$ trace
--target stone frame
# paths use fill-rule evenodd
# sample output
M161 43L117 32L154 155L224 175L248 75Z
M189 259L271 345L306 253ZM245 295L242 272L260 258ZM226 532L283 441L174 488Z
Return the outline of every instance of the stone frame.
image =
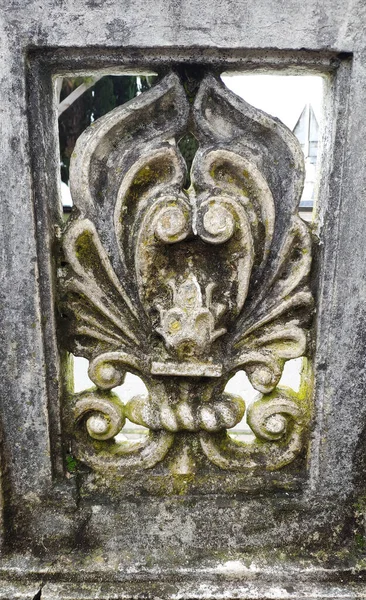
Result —
M318 529L307 526L315 519L324 536L314 542L320 552L330 552L324 538L334 534L333 552L339 552L336 565L326 557L322 562L304 551L300 562L287 558L281 567L271 564L271 547L260 559L253 584L253 571L243 563L224 561L217 555L229 542L229 535L220 535L216 554L202 562L194 555L192 568L181 569L185 554L168 566L158 561L150 571L114 577L108 569L102 574L88 565L80 581L89 588L82 597L73 564L62 566L56 561L48 568L54 550L47 548L46 559L25 557L38 535L33 514L48 509L48 518L55 518L60 498L69 511L73 510L73 494L63 488L57 401L60 392L57 383L60 370L54 324L54 272L51 260L53 239L52 225L61 217L51 199L57 196L58 167L55 152L56 119L52 96L51 74L112 67L124 61L125 68L192 60L192 49L179 50L166 43L155 49L138 48L108 49L107 29L100 33L98 49L73 49L71 14L69 24L70 48L49 49L41 46L58 46L58 40L35 43L41 48L26 50L35 41L30 26L13 21L7 26L20 32L25 45L8 55L11 74L3 81L4 107L10 119L4 138L4 200L2 207L4 274L2 278L4 372L1 411L3 434L3 467L2 471L3 511L7 523L12 522L14 539L10 545L8 524L5 528L0 598L34 597L40 580L44 583L41 598L133 597L151 584L150 597L168 597L179 592L182 597L221 597L229 588L233 597L261 597L364 597L362 556L358 556L351 541L356 527L354 503L362 494L365 410L363 406L364 372L360 365L365 351L362 319L364 274L362 191L364 184L360 146L364 124L359 120L362 113L363 50L355 33L355 47L348 41L339 47L335 42L309 43L304 46L320 50L305 52L299 49L268 51L255 29L247 44L249 50L204 48L203 37L194 60L241 69L298 69L331 73L332 79L328 96L329 124L325 140L318 234L321 242L316 256L318 293L315 402L316 412L312 437L309 487L303 499L273 499L276 513L296 512L291 518L294 532L299 520L304 530L294 538L299 545ZM240 515L244 504L250 504L253 511L262 511L263 503L234 498L220 508L227 515L210 522L210 534L219 533L230 515ZM188 517L198 522L200 509L177 502L168 509L180 511L180 524ZM276 25L271 37L273 46L284 47L281 26ZM284 544L291 536L275 526L270 537L283 535ZM330 39L343 19L327 26ZM19 164L20 176L16 181L9 164ZM314 24L310 17L306 21L307 36ZM343 320L340 328L334 327L334 319ZM13 92L19 93L19 103L14 103ZM29 264L33 259L35 266L30 275ZM188 582L194 574L199 583ZM237 548L243 534L238 531ZM206 505L207 515L213 509Z

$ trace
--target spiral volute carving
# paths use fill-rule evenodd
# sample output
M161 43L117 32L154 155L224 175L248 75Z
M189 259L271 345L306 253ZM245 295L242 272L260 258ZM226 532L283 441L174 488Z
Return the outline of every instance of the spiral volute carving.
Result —
M87 392L76 402L74 409L74 416L77 423L85 422L86 429L90 437L97 440L107 440L112 438L118 434L124 426L125 420L123 404L119 400L118 396L111 393L107 396L102 397L99 393Z
M283 396L277 396L274 398L268 398L264 397L260 400L254 403L248 408L247 415L247 420L249 425L255 434L257 438L264 440L272 441L279 440L285 436L291 423L295 422L300 425L303 417L303 413L297 404L290 399Z
M172 71L135 99L101 117L79 137L71 162L70 181L74 208L61 239L58 300L64 350L89 360L89 377L98 389L70 396L63 422L76 458L101 471L108 467L112 473L151 467L166 458L176 468L195 471L203 466L202 456L223 470L243 472L258 469L277 470L290 463L304 450L311 411L310 399L278 387L286 361L306 356L314 304L310 284L312 240L308 227L297 214L304 181L303 155L297 139L283 124L234 96L214 73L206 73L196 81L192 96L178 74ZM248 409L248 422L255 435L254 440L234 439L225 432L240 422L246 412L243 398L223 393L226 384L239 371L244 371L255 390L265 395ZM126 372L141 377L149 395L135 397L124 406L110 391L124 384ZM139 445L133 440L116 438L126 419L150 429ZM192 155L182 151L187 141Z

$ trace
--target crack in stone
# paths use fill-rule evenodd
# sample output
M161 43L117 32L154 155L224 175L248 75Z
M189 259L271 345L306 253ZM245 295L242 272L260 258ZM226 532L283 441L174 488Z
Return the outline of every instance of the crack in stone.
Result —
M43 584L42 584L39 590L34 597L33 600L41 600L42 594Z

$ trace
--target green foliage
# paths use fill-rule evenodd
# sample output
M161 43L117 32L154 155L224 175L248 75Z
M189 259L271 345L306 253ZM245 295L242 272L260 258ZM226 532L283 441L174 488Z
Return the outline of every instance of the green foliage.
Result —
M76 472L78 466L78 462L77 460L72 454L68 453L67 455L66 453L66 468L68 472L73 474L74 473Z
M190 172L193 160L198 148L198 141L193 135L189 133L180 139L178 146L181 153L186 163L187 167L187 173L186 180L184 186L187 189L190 185Z
M113 110L116 106L116 96L114 92L113 79L115 78L109 77L104 77L96 83L94 87L93 105L93 119L95 120Z

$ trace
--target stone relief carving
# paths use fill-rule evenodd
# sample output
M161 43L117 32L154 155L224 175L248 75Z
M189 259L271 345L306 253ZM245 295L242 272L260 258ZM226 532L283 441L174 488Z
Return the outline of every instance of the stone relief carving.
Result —
M303 158L297 140L283 124L252 107L227 90L211 73L202 79L193 102L189 102L178 75L171 73L148 91L96 121L77 141L71 167L71 191L75 208L62 237L63 265L59 276L62 343L67 350L90 360L89 375L97 388L72 396L67 417L72 426L74 455L94 469L124 471L149 468L162 461L181 435L211 463L224 470L277 469L291 462L302 449L309 416L303 397L278 386L285 361L305 354L313 301L307 281L311 263L311 242L307 227L296 214L303 183ZM239 370L245 370L252 385L261 395L247 410L247 420L256 437L252 443L236 442L226 432L240 422L245 412L245 400L224 391L228 379ZM148 396L133 397L125 406L112 390L123 382L127 370L140 376L149 390ZM186 164L178 148L178 140L189 131L200 144L192 165L189 188L185 190ZM151 430L144 442L117 442L114 438L122 429L126 418Z

